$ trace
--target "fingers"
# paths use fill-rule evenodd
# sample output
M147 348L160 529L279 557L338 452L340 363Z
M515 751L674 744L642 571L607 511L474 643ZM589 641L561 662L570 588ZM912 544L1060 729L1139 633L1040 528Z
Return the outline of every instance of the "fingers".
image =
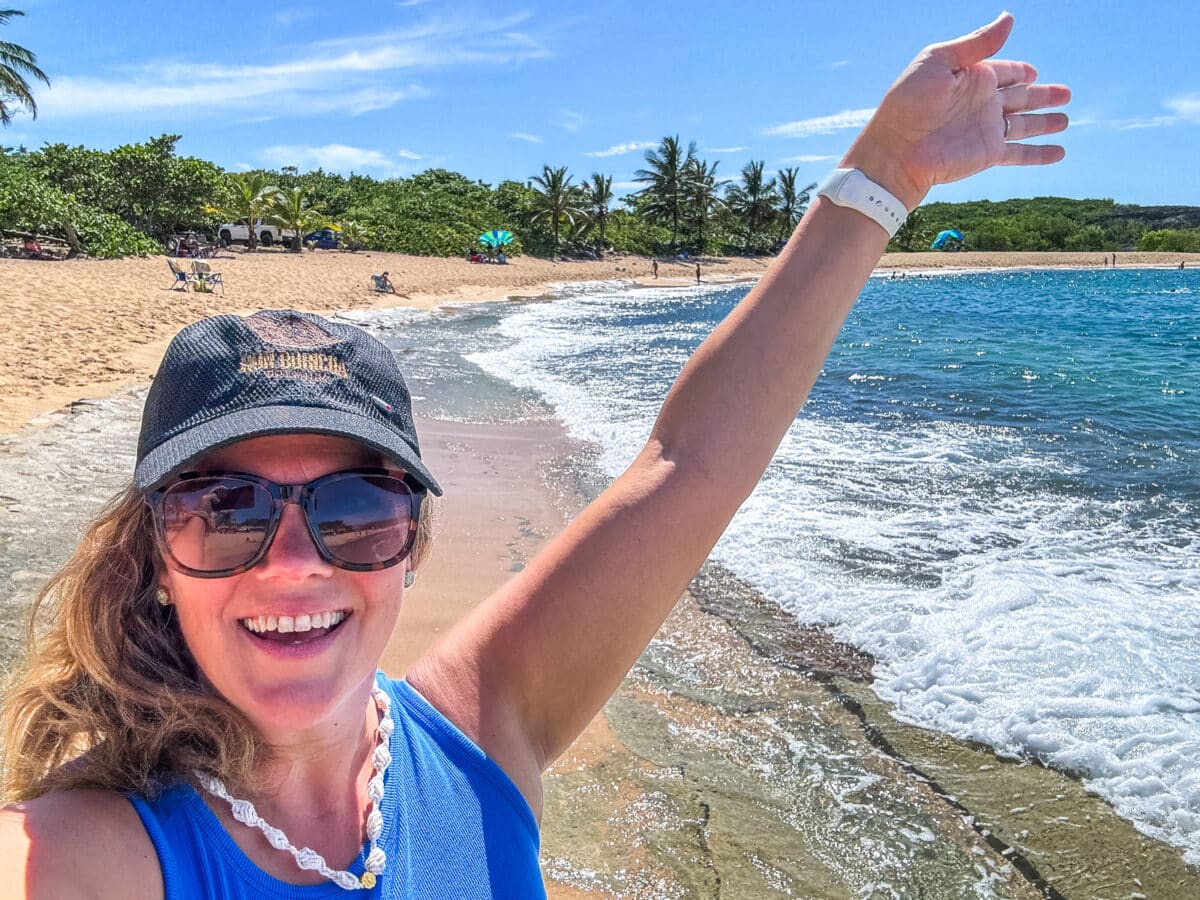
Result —
M987 64L992 70L996 77L998 89L1006 89L1012 86L1030 84L1036 81L1037 73L1036 69L1028 63L1008 60L991 60Z
M972 65L992 56L1000 50L1010 34L1013 24L1013 17L1005 11L991 23L968 35L943 43L935 45L932 50L948 59L954 69L958 70Z
M1070 90L1062 85L1041 85L1026 84L1005 88L1000 91L1004 114L1025 112L1031 110L1048 108L1064 105L1071 99Z
M1068 119L1066 115L1061 113L1049 113L1047 114L1012 114L1005 117L1009 123L1005 140L1011 142L1065 131L1068 125Z
M1065 157L1065 149L1059 145L1033 145L1008 143L1004 155L999 164L1013 166L1046 165L1056 163Z

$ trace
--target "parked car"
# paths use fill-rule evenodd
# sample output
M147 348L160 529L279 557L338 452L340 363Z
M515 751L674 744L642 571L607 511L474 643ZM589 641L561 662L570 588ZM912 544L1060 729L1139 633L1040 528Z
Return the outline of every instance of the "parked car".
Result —
M338 249L340 242L340 236L337 232L330 228L323 228L305 235L304 240L306 246L310 246L319 249Z
M289 230L282 230L278 226L267 224L260 217L255 224L255 231L258 237L258 243L265 248L277 243L290 246L295 233ZM219 228L219 237L222 243L227 246L233 243L249 243L249 230L244 220L236 223L221 224Z

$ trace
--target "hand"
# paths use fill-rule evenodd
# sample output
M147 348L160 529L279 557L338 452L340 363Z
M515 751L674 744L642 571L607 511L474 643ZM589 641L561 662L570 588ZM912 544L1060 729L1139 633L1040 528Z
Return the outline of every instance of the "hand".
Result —
M842 166L858 168L898 197L911 210L919 204L932 185L960 180L995 165L1042 165L1060 161L1066 153L1060 145L1023 145L1025 139L1064 131L1069 121L1064 113L1035 114L1030 111L1067 104L1071 92L1064 85L1034 85L1037 72L1029 63L988 59L1002 48L1012 29L1013 17L1005 12L992 23L967 36L925 48L888 91L874 115L843 160Z

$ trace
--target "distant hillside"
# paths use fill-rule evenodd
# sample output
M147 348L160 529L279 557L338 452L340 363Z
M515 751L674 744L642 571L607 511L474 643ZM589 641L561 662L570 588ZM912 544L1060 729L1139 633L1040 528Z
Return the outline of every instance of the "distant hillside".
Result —
M1076 251L1135 250L1146 233L1167 230L1188 232L1184 241L1200 240L1200 220L1200 206L1143 206L1119 204L1107 199L1073 199L1055 196L1001 201L974 201L959 203L930 203L919 208L918 213L894 241L895 249L926 249L938 231L954 228L964 232L967 249L988 250L1061 250ZM1168 249L1157 246L1141 249Z
M1192 206L1152 206L1116 205L1108 216L1112 218L1139 222L1145 225L1147 230L1166 229L1200 229L1200 207Z

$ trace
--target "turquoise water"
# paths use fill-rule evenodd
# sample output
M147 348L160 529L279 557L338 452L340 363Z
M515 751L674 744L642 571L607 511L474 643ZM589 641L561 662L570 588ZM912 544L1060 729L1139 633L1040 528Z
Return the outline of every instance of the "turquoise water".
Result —
M1147 834L1176 843L1193 863L1200 862L1200 347L1200 272L1171 270L987 272L870 281L841 334L816 387L761 482L713 553L718 560L804 624L821 624L876 657L874 688L902 718L1076 773ZM549 404L576 436L597 444L603 469L613 476L634 458L683 359L746 292L746 287L660 290L597 286L505 312L474 336L470 362Z

